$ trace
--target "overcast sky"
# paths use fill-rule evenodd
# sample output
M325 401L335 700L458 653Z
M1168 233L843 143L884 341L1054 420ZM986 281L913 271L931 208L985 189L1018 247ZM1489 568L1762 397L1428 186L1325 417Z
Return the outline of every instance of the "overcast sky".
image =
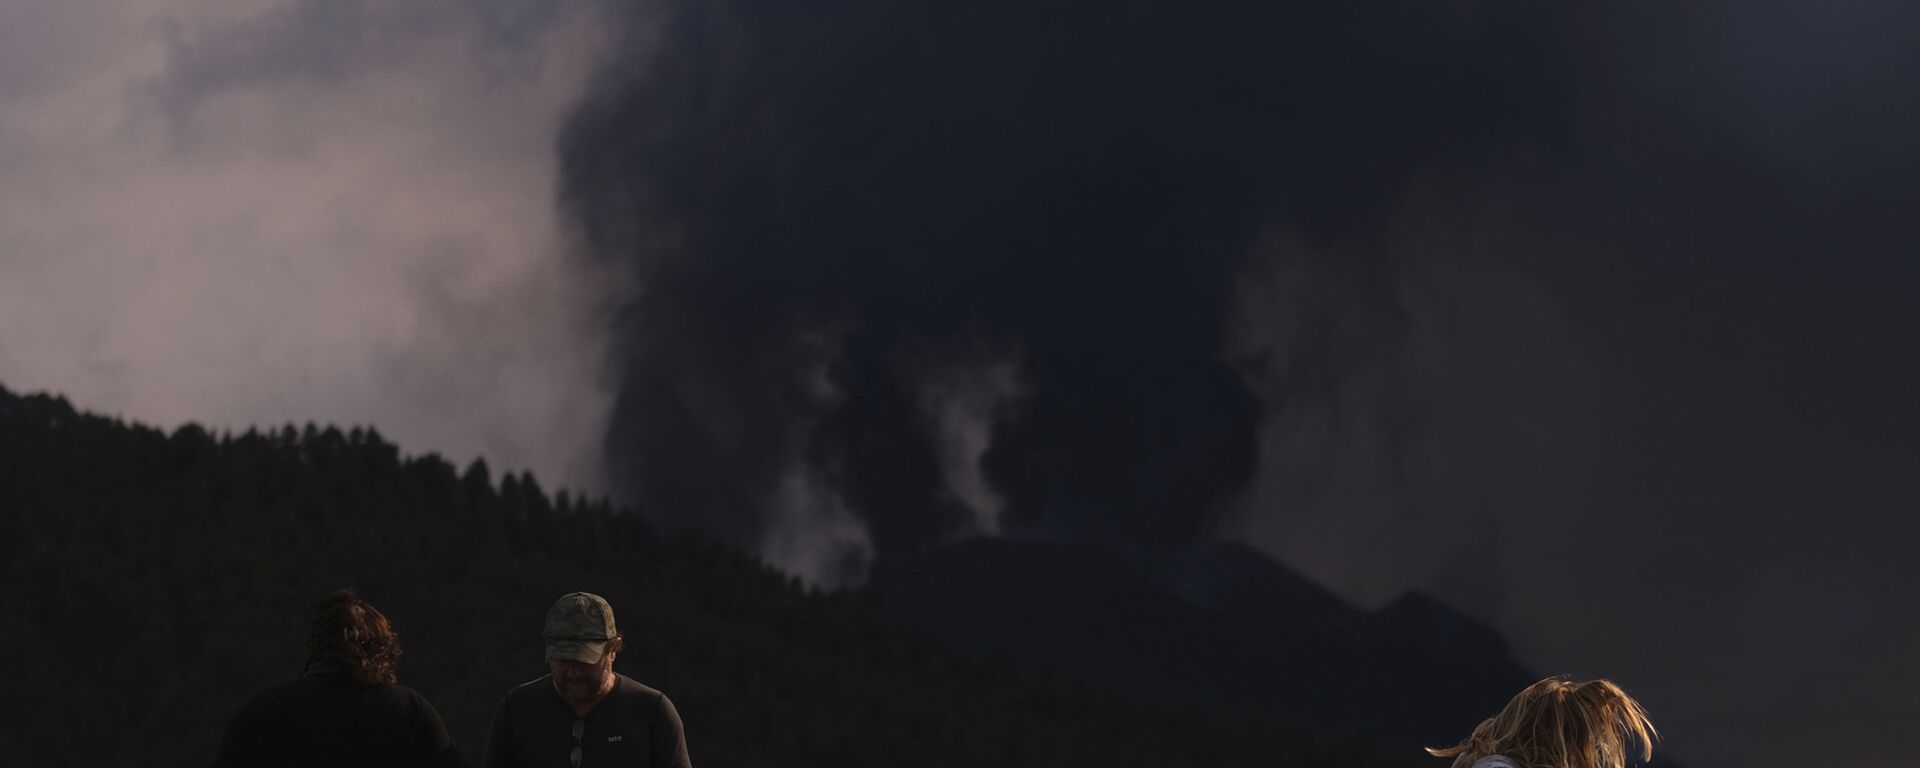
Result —
M1904 2L1617 3L1605 10L1478 15L1502 4L1459 4L1411 32L1381 3L1271 33L1222 9L1197 22L1144 0L1117 12L1007 20L996 11L875 11L912 37L856 13L788 18L772 5L720 3L694 27L663 24L680 5L491 0L403 3L340 0L14 1L0 4L0 383L157 425L373 424L407 450L536 471L547 486L744 505L682 516L825 584L859 579L844 561L963 533L1089 529L1087 504L1196 498L1204 514L1154 507L1110 513L1114 529L1249 541L1365 606L1423 587L1498 625L1534 670L1614 677L1644 699L1677 754L1695 768L1915 765L1905 727L1920 715L1920 567L1913 556L1920 405L1914 179L1920 178L1920 17ZM1069 477L1084 464L1021 464L1114 442L1088 396L1191 419L1156 428L1108 498ZM1003 274L1062 242L1108 250L1009 280L1032 290L994 293ZM1197 446L1247 466L1196 469L1164 489L1150 477ZM1161 247L1197 232L1214 251L1160 272ZM889 518L886 501L939 498L938 520ZM1269 65L1312 75L1238 84L1218 74ZM1063 415L1049 427L1006 415L1023 401ZM1120 64L1087 71L1057 33ZM1152 226L1054 235L1051 221ZM955 285L988 297L947 315ZM892 486L900 468L925 472L920 488ZM1137 381L1113 366L1153 354ZM899 450L860 454L863 434ZM852 235L833 222L886 222Z
M553 203L555 127L582 91L601 36L577 4L520 2L32 2L0 5L0 329L0 381L11 389L60 391L83 407L169 427L191 420L224 430L305 421L374 425L410 452L438 451L459 464L483 454L497 469L531 469L550 482L599 490L598 443L609 395L597 374L604 351L602 279L569 266Z

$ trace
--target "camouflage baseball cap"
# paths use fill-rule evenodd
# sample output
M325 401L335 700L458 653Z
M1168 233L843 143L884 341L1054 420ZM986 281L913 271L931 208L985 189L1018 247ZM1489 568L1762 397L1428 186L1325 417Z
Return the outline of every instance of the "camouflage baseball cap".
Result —
M592 593L576 592L561 596L547 612L543 634L546 641L545 661L549 662L558 661L573 661L591 664L599 663L610 641L620 636L616 626L613 611L605 599Z

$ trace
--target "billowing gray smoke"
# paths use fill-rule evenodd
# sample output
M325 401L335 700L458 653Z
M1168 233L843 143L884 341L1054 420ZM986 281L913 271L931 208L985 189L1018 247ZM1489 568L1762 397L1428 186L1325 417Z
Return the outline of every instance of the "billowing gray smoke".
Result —
M1099 3L665 0L629 17L628 39L562 137L563 198L590 257L628 270L633 281L619 329L619 397L606 445L614 491L664 522L717 532L824 583L846 583L958 533L1003 531L1152 550L1210 534L1242 539L1363 602L1422 586L1495 623L1529 665L1620 677L1644 697L1683 758L1696 765L1915 765L1904 731L1918 687L1912 467L1920 463L1914 211L1920 209L1920 51L1910 41L1920 10L1900 0L1541 3L1522 0Z
M614 491L656 517L761 547L797 515L816 528L853 521L831 581L965 532L983 530L1087 538L1130 548L1178 544L1202 531L1253 471L1262 406L1249 380L1310 388L1341 351L1332 339L1308 338L1281 364L1233 351L1237 283L1274 231L1287 231L1356 297L1393 314L1391 265L1375 232L1410 172L1441 156L1508 137L1551 131L1564 67L1527 8L1474 12L1426 2L1292 4L946 2L874 3L687 2L674 4L627 60L611 64L601 91L578 111L563 138L564 193L593 255L631 265L638 290L621 321L622 384L607 446Z

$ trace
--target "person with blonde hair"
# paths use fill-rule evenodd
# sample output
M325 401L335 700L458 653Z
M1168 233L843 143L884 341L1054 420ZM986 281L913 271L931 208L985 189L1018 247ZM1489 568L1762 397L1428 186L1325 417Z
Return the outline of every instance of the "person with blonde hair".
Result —
M1641 705L1611 681L1600 679L1582 682L1563 676L1542 679L1516 694L1498 714L1480 723L1462 743L1443 749L1427 748L1427 752L1437 757L1453 758L1452 768L1626 768L1627 752L1637 744L1641 762L1652 759L1652 742L1659 736Z

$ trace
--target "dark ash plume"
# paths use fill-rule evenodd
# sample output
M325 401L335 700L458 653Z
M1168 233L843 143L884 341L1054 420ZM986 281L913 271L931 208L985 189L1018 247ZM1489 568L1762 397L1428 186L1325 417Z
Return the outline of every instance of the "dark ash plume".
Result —
M620 326L623 379L606 449L614 491L657 517L760 547L788 515L853 524L827 577L857 577L866 557L901 557L958 534L982 530L1094 539L1128 548L1174 546L1199 534L1254 471L1262 403L1247 384L1263 361L1232 356L1238 279L1276 228L1311 246L1348 288L1392 314L1392 267L1374 233L1410 172L1462 147L1552 128L1565 67L1531 8L1419 2L1296 4L1091 3L673 2L655 42L610 65L600 91L577 111L562 139L563 193L592 255L632 266L637 289ZM1311 378L1316 360L1293 358L1268 376Z

